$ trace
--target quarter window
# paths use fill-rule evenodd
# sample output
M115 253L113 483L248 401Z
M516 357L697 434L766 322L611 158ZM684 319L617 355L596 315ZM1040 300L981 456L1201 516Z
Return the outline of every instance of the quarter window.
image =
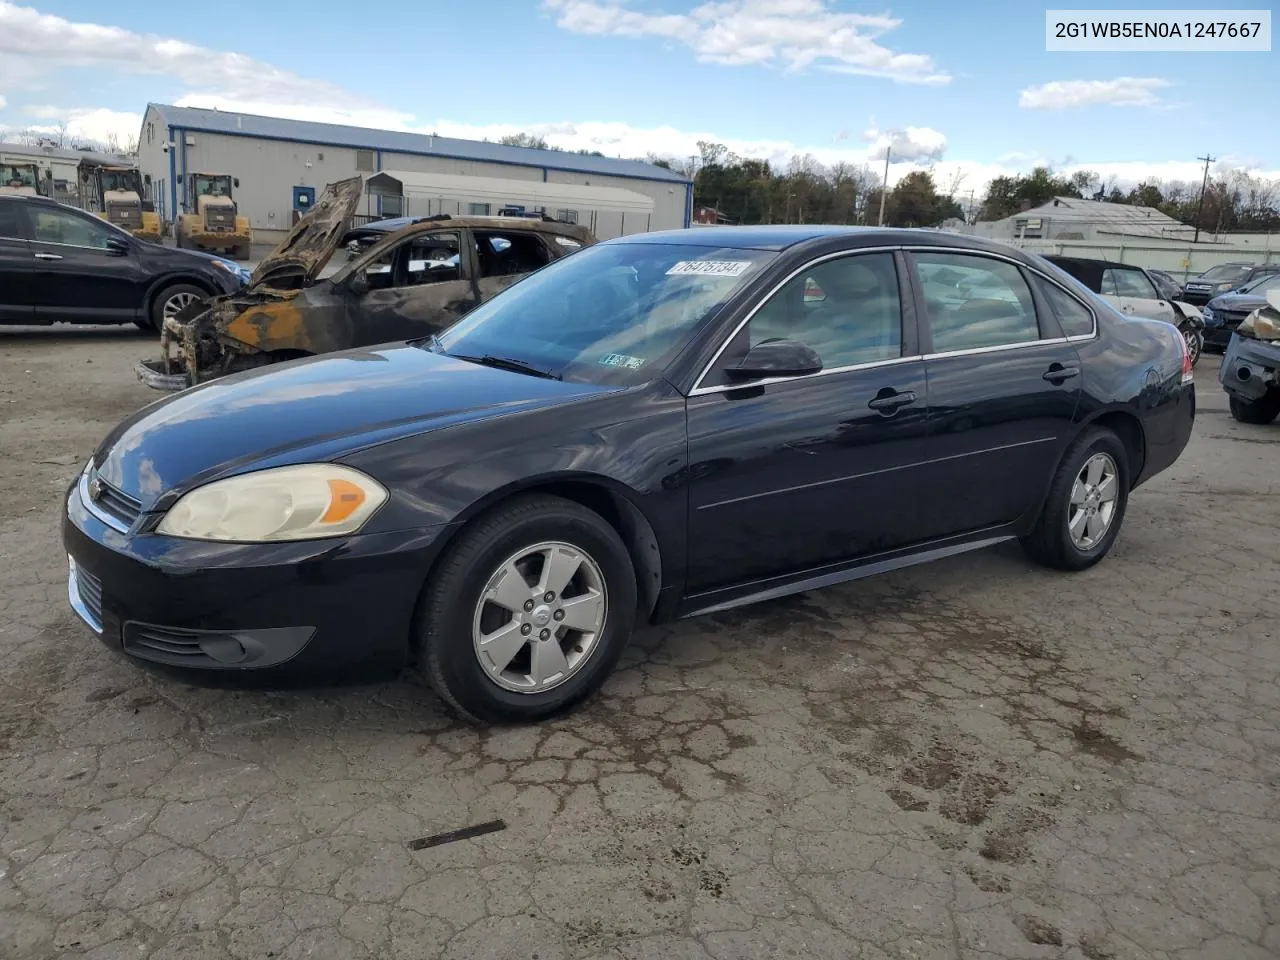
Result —
M1037 341L1041 336L1031 291L1020 270L1013 264L981 256L936 252L914 254L935 353L995 347Z
M1119 268L1108 268L1103 271L1101 286L1103 294L1121 297L1144 299L1159 299L1159 295L1147 277L1139 270Z
M1090 311L1075 298L1053 283L1040 281L1041 290L1053 309L1065 336L1071 337L1092 335L1094 320Z
M100 249L107 249L107 239L113 234L108 228L101 226L87 218L57 210L39 210L32 213L35 241Z
M795 276L769 298L749 321L735 351L729 362L763 341L771 339L793 339L808 345L819 355L826 370L896 358L902 353L902 316L897 273L892 253L876 253L849 256L821 263Z

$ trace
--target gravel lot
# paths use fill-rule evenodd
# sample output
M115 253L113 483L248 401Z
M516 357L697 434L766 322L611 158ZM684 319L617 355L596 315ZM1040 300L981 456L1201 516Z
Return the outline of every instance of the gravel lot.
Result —
M1280 956L1280 639L1276 626L1280 535L1280 427L1245 427L1230 420L1211 356L1198 369L1200 413L1191 445L1175 468L1136 493L1112 557L1074 577L1030 568L1016 548L996 550L643 634L602 696L578 713L540 728L475 730L454 723L431 694L411 679L338 690L276 693L196 689L147 675L107 652L69 612L58 530L61 491L101 437L122 417L156 396L133 380L131 362L156 350L154 339L131 331L0 331L0 958L174 958L662 958L1155 958L1249 960ZM505 831L412 850L410 841L500 818Z

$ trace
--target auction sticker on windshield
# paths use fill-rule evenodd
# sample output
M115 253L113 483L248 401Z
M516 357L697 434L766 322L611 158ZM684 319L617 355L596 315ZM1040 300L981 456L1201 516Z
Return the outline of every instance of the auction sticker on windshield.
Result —
M696 261L679 261L666 271L666 275L693 275L735 277L742 275L751 265L751 261L698 260Z
M621 367L634 370L642 367L645 362L645 359L619 354L607 354L598 361L602 365L616 367Z

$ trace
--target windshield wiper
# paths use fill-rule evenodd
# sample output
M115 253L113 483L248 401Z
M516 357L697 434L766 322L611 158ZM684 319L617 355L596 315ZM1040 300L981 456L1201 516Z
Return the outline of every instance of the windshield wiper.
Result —
M446 354L456 359L491 367L559 381L563 377L550 371L539 368L524 361L513 358L501 357L492 355L472 356L453 354Z

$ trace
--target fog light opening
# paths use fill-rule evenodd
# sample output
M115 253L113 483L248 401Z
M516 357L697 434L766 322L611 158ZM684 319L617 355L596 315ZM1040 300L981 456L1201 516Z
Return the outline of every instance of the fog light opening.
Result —
M1251 369L1246 366L1240 366L1237 370L1236 374L1238 379L1243 382L1248 381L1252 375Z
M242 662L248 657L249 652L241 642L234 637L201 638L199 645L202 651L212 659L225 664L234 664Z

